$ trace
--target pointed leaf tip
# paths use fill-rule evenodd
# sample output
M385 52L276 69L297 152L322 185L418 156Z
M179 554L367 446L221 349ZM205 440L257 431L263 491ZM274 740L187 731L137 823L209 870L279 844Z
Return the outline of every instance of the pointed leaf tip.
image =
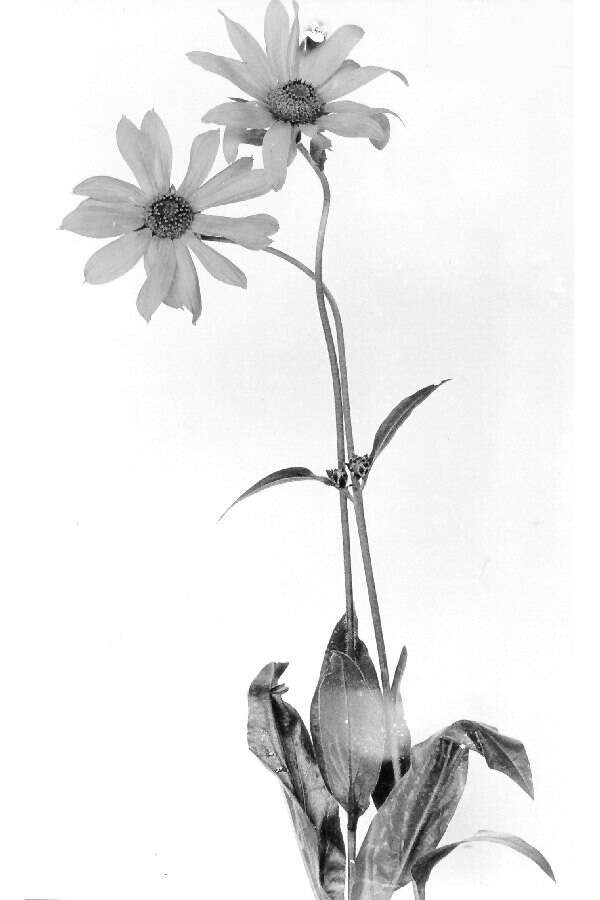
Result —
M399 428L419 405L436 390L452 379L444 379L438 383L430 385L405 398L397 404L380 425L375 435L371 452L371 461L374 462L377 457L389 443Z
M400 655L393 678L391 689L392 697L396 698L406 666L407 658L407 647L403 645Z
M470 720L459 720L442 732L444 737L464 746L471 751L475 751L483 756L489 768L501 772L509 777L533 799L534 795L532 775L529 760L524 745L518 740L501 733L496 729L483 723Z
M534 862L551 880L556 881L553 871L548 861L539 850L515 835L483 830L477 832L472 837L439 847L421 856L413 866L411 871L416 900L425 900L425 887L435 865L451 853L456 848L464 845L479 842L499 843L512 849Z
M328 486L331 486L329 480L321 476L318 476L309 469L304 467L290 467L276 471L270 474L261 479L237 498L221 515L218 521L221 521L228 512L236 505L243 500L268 488L280 484L305 480L313 480L318 481Z

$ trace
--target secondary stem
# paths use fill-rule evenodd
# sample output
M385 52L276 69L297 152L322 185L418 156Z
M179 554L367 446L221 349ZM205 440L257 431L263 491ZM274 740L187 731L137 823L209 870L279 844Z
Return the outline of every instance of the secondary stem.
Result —
M391 696L389 671L369 544L360 479L352 474L354 508L377 649L378 654L385 713L387 741L387 749L391 760L396 782L401 777L399 756L394 735L394 704ZM314 277L319 308L323 309L328 330L331 335L324 304L325 291L323 281L323 255L325 231L330 203L330 190L328 180L324 173L314 161L304 146L300 143L297 148L305 158L319 179L323 192L323 207L317 240L315 270ZM341 398L340 402L343 408L345 432L349 454L353 454L353 443L347 369L342 321L336 304L330 304L336 328L338 340L338 354ZM338 389L334 386L334 392Z

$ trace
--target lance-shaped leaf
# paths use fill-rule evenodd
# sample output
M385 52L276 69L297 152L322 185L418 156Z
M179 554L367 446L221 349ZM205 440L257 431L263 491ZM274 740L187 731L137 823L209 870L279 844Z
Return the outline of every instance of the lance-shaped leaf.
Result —
M277 683L287 667L287 663L270 663L262 669L252 683L249 693L248 742L250 749L279 779L283 787L301 851L315 894L319 900L344 900L345 852L337 804L328 792L318 767L309 734L296 710L281 698L285 688Z
M219 521L236 505L243 500L268 488L281 484L298 481L314 480L332 487L330 480L322 476L318 476L309 469L304 467L290 467L279 470L268 475L261 479L238 497L225 511L220 517Z
M530 767L524 747L520 742L501 734L489 726L469 720L460 720L413 748L411 768L391 792L372 822L358 857L356 867L356 889L351 900L388 900L394 890L409 882L412 865L426 853L434 849L441 839L453 815L463 790L466 777L469 751L475 751L484 756L489 767L508 775L531 796L533 792Z
M373 819L356 860L354 887L351 900L389 900L394 892L411 880L411 870L417 859L436 847L443 836L462 796L468 772L468 752L453 741L436 736L414 747L410 769L396 785Z
M399 427L403 424L413 411L417 407L439 387L450 379L445 379L439 383L430 385L414 393L397 404L380 425L375 435L370 457L372 464L392 439Z
M369 807L370 795L376 784L382 760L385 736L382 697L378 686L369 682L357 664L343 652L335 650L331 652L328 670L320 679L311 706L311 730L318 762L324 779L330 791L351 817L359 816Z
M400 683L406 664L407 652L405 646L401 652L391 688L392 709L390 719L392 730L391 740L400 761L400 769L403 774L410 767L410 734L406 722L400 690ZM359 668L366 680L376 691L379 687L378 676L366 646L358 636L358 621L355 615L354 622L354 652L352 658ZM321 670L321 678L326 674L331 661L333 651L348 652L347 629L347 617L344 615L335 626L325 652ZM387 744L385 750L379 777L372 796L377 809L383 803L394 785L395 781L392 761L387 750Z
M392 728L392 745L399 761L399 771L403 776L410 767L411 736L406 720L400 687L407 660L407 649L403 647L400 655L391 686L391 698L392 708L390 717ZM373 801L376 807L380 808L389 795L395 784L395 777L393 764L391 759L384 759L377 784L373 792Z
M554 875L550 865L543 855L535 848L519 837L509 834L481 830L469 838L442 846L426 854L417 861L412 870L414 890L416 900L425 900L425 887L434 866L456 848L463 845L478 842L485 842L498 843L508 847L525 856L535 863L554 881Z
M481 754L484 758L489 768L499 771L511 778L518 785L533 799L534 793L531 770L527 754L524 745L518 740L499 733L496 728L471 720L459 720L442 732L443 736L453 740Z

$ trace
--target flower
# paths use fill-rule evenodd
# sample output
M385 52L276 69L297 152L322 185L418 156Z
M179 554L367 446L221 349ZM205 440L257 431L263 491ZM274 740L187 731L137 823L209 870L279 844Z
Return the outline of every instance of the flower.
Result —
M262 144L263 164L272 179L273 188L279 191L285 180L287 167L294 158L300 132L315 140L318 150L330 146L328 139L320 136L323 131L348 137L366 137L380 150L389 140L390 126L386 115L392 111L340 99L387 71L407 82L400 72L376 66L363 67L346 58L365 33L355 25L343 25L321 43L307 42L299 43L298 3L294 2L295 16L291 28L287 12L280 0L271 0L266 10L264 27L266 52L245 28L224 16L229 37L241 61L199 51L188 53L188 58L206 70L225 77L254 99L220 104L205 115L203 121L225 126L223 149L228 162L236 158L239 145L249 135L251 143L256 143L257 130L264 133Z
M207 271L219 281L245 288L247 283L245 274L227 258L205 243L202 237L218 237L258 251L271 243L270 236L279 229L276 218L263 214L232 218L205 214L203 210L260 196L270 191L270 183L263 170L252 170L253 158L242 158L205 182L215 160L220 141L219 130L214 130L198 135L192 143L187 174L178 189L171 185L172 148L168 133L159 116L153 110L146 113L139 130L126 116L119 121L116 133L118 148L137 180L140 188L121 180L106 176L89 177L74 188L74 193L88 197L64 219L61 228L95 238L121 236L94 253L85 266L85 281L95 284L105 283L127 273L143 256L147 277L137 297L137 309L148 322L161 303L190 310L194 324L201 313L201 297L197 274L189 249L193 252Z

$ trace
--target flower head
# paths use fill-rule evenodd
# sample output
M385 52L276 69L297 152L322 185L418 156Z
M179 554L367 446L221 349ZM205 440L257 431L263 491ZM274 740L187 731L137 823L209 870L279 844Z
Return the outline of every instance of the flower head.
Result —
M117 144L122 155L138 181L139 187L109 176L98 176L87 179L75 187L74 193L88 197L64 219L61 228L95 238L119 237L93 254L85 266L85 280L91 283L106 283L126 273L143 257L146 271L146 279L137 297L137 309L148 322L160 304L191 310L194 324L201 313L201 297L197 274L189 249L206 269L216 280L246 288L246 277L240 269L204 241L203 237L222 238L250 249L263 249L271 243L270 237L279 227L274 217L262 214L234 218L205 214L207 209L260 196L270 191L270 181L263 170L252 170L252 158L242 158L206 181L219 149L219 130L213 130L197 136L192 144L187 174L177 190L171 183L172 147L165 125L153 110L144 115L140 130L124 116L117 126Z
M288 13L280 0L271 0L264 15L265 51L246 29L224 16L229 37L240 58L236 60L201 51L187 53L190 60L208 71L224 76L254 99L247 101L236 100L214 107L203 117L203 121L225 126L223 149L229 162L236 158L239 144L248 139L255 144L257 130L262 136L263 165L277 191L285 181L287 167L294 158L297 141L301 132L314 140L318 150L330 146L328 139L320 135L324 131L348 137L366 137L380 150L387 144L390 131L387 115L392 111L340 99L387 71L407 82L400 72L376 66L362 67L347 57L365 32L353 24L341 27L320 43L299 40L298 4L294 2L295 17L290 27Z

